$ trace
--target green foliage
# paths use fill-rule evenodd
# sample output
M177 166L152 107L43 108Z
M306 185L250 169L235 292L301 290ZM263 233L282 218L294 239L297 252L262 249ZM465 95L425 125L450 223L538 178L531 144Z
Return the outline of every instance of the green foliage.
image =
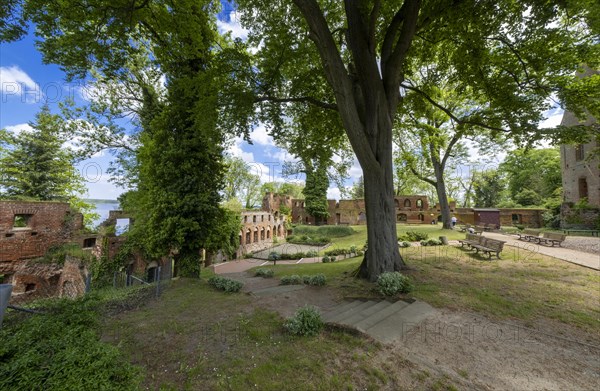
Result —
M252 167L242 159L238 157L227 156L225 160L226 169L224 179L224 199L227 201L234 199L242 200L243 207L246 209L252 209L261 204L263 194L260 182L260 176L253 172Z
M214 275L208 279L208 283L214 288L225 292L232 293L238 292L243 288L243 283L239 281L223 277L218 275Z
M425 240L420 242L421 246L436 246L441 245L443 244L441 240L435 239L432 238L425 241Z
M283 276L280 281L281 286L282 285L296 285L301 284L303 283L303 279L298 275L291 275L289 276Z
M355 231L352 227L348 226L336 225L325 225L316 227L314 226L303 225L299 225L294 227L293 231L294 235L312 235L321 236L329 238L349 236L355 233Z
M85 226L91 229L91 224L98 215L92 212L93 206L83 201L82 197L86 191L83 178L75 166L76 160L75 153L69 148L62 147L66 141L65 130L67 126L65 120L58 115L51 113L48 105L44 105L36 115L34 122L30 123L31 131L26 130L14 135L5 130L0 130L0 198L22 199L48 201L53 200L69 202L73 210L83 213Z
M320 332L324 325L319 312L315 307L309 306L304 306L296 311L295 315L284 323L284 326L290 334L298 336L315 336Z
M352 248L337 248L330 250L325 251L325 255L331 256L346 255L356 253L356 248L354 245L354 252Z
M318 221L325 221L329 216L329 212L327 200L327 190L329 187L329 180L327 176L326 166L320 165L318 168L306 171L306 184L303 193L305 197L305 209L308 214L312 216Z
M62 244L64 245L52 246L48 250L40 260L45 263L49 263L64 264L66 257L69 256L76 258L88 264L89 265L95 258L90 251L83 250L79 244L73 243Z
M412 285L409 278L399 272L386 272L381 274L378 278L376 283L378 289L380 293L386 296L391 296L395 295L399 293L409 293L412 289Z
M259 268L255 270L255 276L260 277L267 278L271 278L274 276L274 272L273 269L261 268Z
M330 257L328 256L324 256L322 259L322 263L329 263L330 261Z
M476 207L496 207L503 199L503 194L505 187L505 181L500 171L492 169L480 173L476 178L473 185L474 189L474 203Z
M527 188L522 190L513 197L514 201L519 205L524 206L539 206L542 202L542 197L537 193L533 190Z
M308 276L304 276L303 280L305 285L318 286L322 286L326 285L327 280L324 274L317 274L315 275L309 276L306 278L304 278Z
M519 204L525 206L542 204L545 199L552 197L557 188L561 187L561 177L560 154L558 148L536 149L518 149L509 152L499 168L500 171L506 175L508 190L511 198Z
M298 244L313 245L318 246L326 244L331 242L331 238L321 236L317 236L311 237L307 235L298 236L294 235L290 235L286 239L288 243Z
M95 308L99 305L98 297L88 297L74 301L62 300L50 304L48 313L41 315L32 315L17 324L5 324L0 333L0 363L0 388L4 390L34 389L67 390L102 389L107 390L137 390L141 379L140 371L129 363L116 346L101 342L99 332L99 318Z
M404 235L400 235L397 240L403 241L414 242L426 240L428 239L428 235L426 232L412 231L407 231Z
M411 247L411 243L407 241L402 241L400 242L399 243L399 247L404 248Z
M350 191L350 195L351 199L364 199L364 180L363 176L360 176L357 182L353 183L352 188Z

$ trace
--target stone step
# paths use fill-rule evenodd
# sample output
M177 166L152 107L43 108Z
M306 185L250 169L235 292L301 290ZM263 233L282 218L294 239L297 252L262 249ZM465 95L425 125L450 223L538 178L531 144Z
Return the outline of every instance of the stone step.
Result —
M339 321L343 319L374 305L376 303L373 301L367 301L365 302L361 302L361 304L355 307L350 308L345 311L341 312L334 316L327 319L326 322L335 323L343 323Z
M338 306L332 310L328 312L324 313L322 317L324 322L326 322L333 317L339 314L357 306L363 303L363 301L359 300L355 300L351 302L346 302L345 304Z
M436 310L428 304L419 300L391 314L377 323L363 331L380 342L387 343L402 339L405 334L417 325L428 316Z
M377 312L351 325L360 331L364 332L371 327L375 325L391 315L409 305L407 302L400 300L383 308Z
M353 325L366 318L372 315L393 303L383 300L379 302L373 302L374 304L367 308L361 311L343 319L337 322L340 323L349 325Z
M346 316L342 317L336 317L335 323L343 324L347 324L347 319L358 316L364 319L364 315L360 315L362 314L378 304L378 302L376 301L366 301L362 306L356 307L352 311L348 312L345 312Z

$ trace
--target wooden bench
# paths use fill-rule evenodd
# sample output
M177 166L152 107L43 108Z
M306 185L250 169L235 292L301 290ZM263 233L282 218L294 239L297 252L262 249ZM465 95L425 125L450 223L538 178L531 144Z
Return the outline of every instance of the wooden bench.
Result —
M541 244L550 244L553 248L555 244L559 246L560 248L561 243L566 239L566 235L562 234L549 232L545 232L542 237L537 240Z
M499 253L503 250L503 245L507 242L484 237L481 244L471 245L476 251L478 254L480 250L483 254L487 254L489 259L491 259L492 253L495 253L497 258L500 259Z
M463 225L459 227L459 231L462 232L467 232L467 231L471 226L471 224L465 224L467 225Z
M484 228L480 226L476 226L471 228L475 229L474 230L474 233L480 235L483 233L484 229Z
M575 233L588 233L592 235L590 236L599 236L600 231L599 230L579 229L565 229L562 231L566 234Z
M459 240L458 241L461 245L462 248L465 245L467 245L469 249L472 248L472 245L476 245L480 244L483 238L482 236L474 234L468 233L467 233L465 239Z
M535 242L539 242L539 235L541 231L539 230L528 229L524 229L522 232L518 232L517 235L519 236L518 239L521 240L531 241Z

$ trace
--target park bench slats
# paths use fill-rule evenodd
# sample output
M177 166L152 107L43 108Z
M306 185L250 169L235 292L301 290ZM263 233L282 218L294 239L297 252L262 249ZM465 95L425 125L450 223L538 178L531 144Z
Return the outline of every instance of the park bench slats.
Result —
M499 255L502 251L503 247L506 242L489 238L479 235L467 233L465 239L459 240L462 248L466 245L468 250L475 250L478 254L480 251L484 254L488 255L488 258L491 259L492 254L495 254L498 259L500 259Z
M557 233L549 232L544 232L543 237L539 238L539 243L542 244L549 244L553 247L556 245L560 246L562 242L566 239L566 235Z
M540 236L539 238L540 230L526 229L525 229L521 232L517 233L518 237L519 240L523 240L533 242L539 242Z

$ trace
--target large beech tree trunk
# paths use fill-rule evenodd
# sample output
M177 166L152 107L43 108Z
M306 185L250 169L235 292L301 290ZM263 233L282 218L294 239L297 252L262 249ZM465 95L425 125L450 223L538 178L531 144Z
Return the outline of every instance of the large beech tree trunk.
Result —
M383 272L398 271L405 268L405 264L399 252L396 224L394 197L393 175L391 167L384 171L383 175L374 175L374 171L363 170L365 190L365 205L367 217L368 247L359 271L359 276L369 279L373 281Z
M377 26L373 21L379 9L379 2L372 13L355 0L344 0L348 28L346 34L348 47L353 58L347 65L341 55L317 0L293 0L309 26L310 36L319 52L325 76L334 93L339 114L349 140L363 170L368 233L368 249L358 274L373 281L383 272L396 271L406 267L399 252L396 234L394 198L392 148L392 126L401 99L399 87L403 78L402 67L415 33L421 2L417 0L406 0L391 21L380 47L376 44Z

